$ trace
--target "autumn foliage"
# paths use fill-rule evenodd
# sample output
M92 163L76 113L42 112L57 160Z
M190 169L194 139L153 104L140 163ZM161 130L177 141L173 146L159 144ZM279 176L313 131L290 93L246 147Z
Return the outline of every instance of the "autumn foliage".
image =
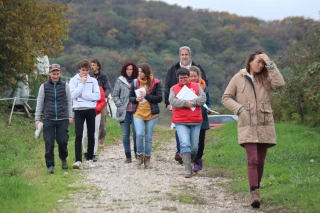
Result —
M192 60L203 67L206 73L209 84L211 101L214 106L221 107L221 97L228 83L234 74L244 67L245 60L250 53L257 50L263 51L274 60L286 79L287 84L282 91L276 91L274 107L276 121L296 120L308 124L312 119L313 125L319 125L319 70L319 22L305 17L287 17L282 20L265 21L254 17L243 17L233 14L206 9L196 9L171 5L161 1L126 0L0 0L0 23L1 27L0 36L0 84L7 86L22 78L27 74L32 75L34 70L35 57L49 54L51 63L58 63L62 65L63 76L73 76L77 71L77 62L82 59L99 59L102 63L102 71L107 73L113 85L120 73L120 68L125 61L131 60L137 63L147 62L152 66L154 75L164 82L167 71L172 65L178 61L178 48L185 45L192 47Z
M69 40L64 41L65 51L56 57L49 60L62 64L64 75L73 76L77 71L76 63L83 58L90 59L98 58L102 63L103 71L108 73L112 83L119 75L120 68L125 61L132 60L138 63L147 62L152 66L155 76L164 82L167 70L178 61L178 51L180 46L189 45L192 50L192 59L203 67L207 74L212 102L215 106L221 106L221 96L231 77L243 67L245 60L249 53L258 50L266 52L277 64L281 70L286 66L285 62L279 60L284 50L294 42L300 41L303 37L304 32L308 31L314 20L309 21L303 17L288 17L282 20L266 21L252 17L243 17L225 12L218 12L205 9L196 10L189 7L183 8L177 5L170 5L161 1L126 0L88 0L84 1L64 0L64 3L68 5L68 18L70 22Z
M24 81L26 75L31 76L34 74L35 68L36 58L40 56L47 55L52 56L64 50L62 43L62 39L67 39L68 33L68 21L66 18L66 12L67 6L50 1L42 0L0 0L0 25L1 29L0 34L0 83L3 89L5 87L11 87L18 81Z
M288 121L288 120L312 126L320 126L320 59L320 52L319 48L320 44L320 23L314 23L310 22L310 29L306 31L300 42L292 41L290 45L285 52L283 59L286 65L286 69L283 70L287 84L278 96L276 100L276 104L278 107L276 111L281 119L281 120Z

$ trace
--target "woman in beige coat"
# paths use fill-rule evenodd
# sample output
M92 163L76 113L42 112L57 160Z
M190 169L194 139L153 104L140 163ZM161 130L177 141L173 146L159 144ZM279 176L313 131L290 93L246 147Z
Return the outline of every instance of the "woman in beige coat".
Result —
M230 81L222 97L222 103L230 110L239 116L238 123L238 143L245 148L248 162L248 176L250 188L251 200L251 206L259 209L261 200L259 190L264 168L264 164L268 147L276 145L276 138L273 115L271 105L271 90L281 88L285 83L281 74L274 62L270 60L268 56L261 52L255 52L249 55L245 65L246 69L240 70Z

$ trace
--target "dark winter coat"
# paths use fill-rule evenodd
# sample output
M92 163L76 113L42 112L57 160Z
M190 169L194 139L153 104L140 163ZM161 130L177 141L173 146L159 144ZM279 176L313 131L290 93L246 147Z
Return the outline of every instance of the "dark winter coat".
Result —
M50 80L46 81L44 84L44 100L43 115L44 119L65 119L69 117L67 101L66 92L66 83L61 81L61 79L58 79L60 80L55 83L54 83Z
M158 104L162 102L162 88L160 80L156 78L153 78L153 84L152 82L151 92L146 94L145 98L150 104L151 109L151 113L152 115L161 113L160 112L160 109ZM135 113L139 102L136 101L137 95L136 97L135 90L139 88L139 79L136 80L134 80L131 86L130 93L130 101L132 104L132 109L133 113Z
M208 119L207 109L203 106L202 107L202 113L203 121L201 127L201 129L207 130L211 128L210 127ZM206 104L210 110L212 106L211 103L209 94L209 90L207 86L206 86L204 91L206 95Z
M96 76L93 71L90 71L89 74L91 77L96 78L96 79L98 82L99 86L103 88L105 95L106 99L108 96L111 92L111 88L108 76L100 71L99 70L99 74Z

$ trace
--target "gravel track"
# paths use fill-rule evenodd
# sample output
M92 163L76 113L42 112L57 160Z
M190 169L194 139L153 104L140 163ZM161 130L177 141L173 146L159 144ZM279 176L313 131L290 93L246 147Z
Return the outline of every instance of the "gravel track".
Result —
M100 153L96 168L83 169L78 172L83 176L75 185L87 185L88 189L79 191L75 194L71 195L74 199L73 205L68 207L68 212L75 212L82 213L86 212L95 213L109 212L126 213L147 213L151 212L156 213L174 212L189 213L216 213L220 212L227 213L232 213L263 212L260 210L253 210L248 203L248 198L240 198L227 192L217 184L228 184L227 180L223 178L213 178L208 175L205 167L199 174L188 179L183 177L184 173L184 166L179 164L173 159L173 155L175 148L175 141L165 142L159 147L153 149L151 161L152 169L137 169L135 163L135 158L131 164L124 164L125 157L122 142L107 147Z

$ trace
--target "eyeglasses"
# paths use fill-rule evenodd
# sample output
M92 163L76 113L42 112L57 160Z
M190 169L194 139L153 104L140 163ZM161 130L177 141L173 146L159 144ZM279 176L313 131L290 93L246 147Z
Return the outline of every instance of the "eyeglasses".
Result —
M179 80L184 80L189 78L189 76L185 76L183 77L179 77Z

